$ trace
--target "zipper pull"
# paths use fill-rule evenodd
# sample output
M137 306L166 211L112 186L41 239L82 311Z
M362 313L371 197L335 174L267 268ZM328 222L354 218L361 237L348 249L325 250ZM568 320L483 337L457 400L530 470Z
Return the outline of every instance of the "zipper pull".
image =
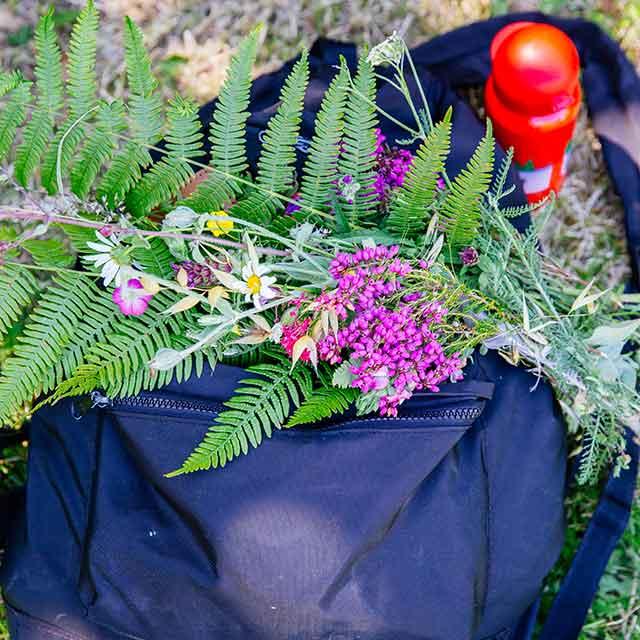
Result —
M86 395L72 401L70 411L73 418L77 421L82 420L91 409L98 408L106 408L112 405L112 400L98 391L94 391L90 395Z
M92 403L91 408L106 408L112 406L112 400L98 391L93 391L90 395L91 401Z

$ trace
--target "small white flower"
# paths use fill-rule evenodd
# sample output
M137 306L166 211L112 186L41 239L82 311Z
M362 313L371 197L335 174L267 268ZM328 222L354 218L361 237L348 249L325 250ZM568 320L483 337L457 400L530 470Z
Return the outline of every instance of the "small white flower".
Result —
M390 64L395 65L399 64L404 53L404 43L401 37L395 31L388 38L379 44L372 48L367 57L367 61L374 67L386 64Z
M268 265L260 264L256 250L251 241L247 237L246 241L248 256L248 261L241 269L241 280L230 274L218 271L213 271L222 284L228 289L245 294L245 301L250 302L252 301L257 310L262 308L262 301L274 299L278 294L277 290L271 287L276 283L276 278L267 274L272 271Z
M120 286L123 279L123 267L128 267L129 263L121 254L121 246L117 240L106 237L96 230L96 235L98 242L87 242L87 246L97 252L95 254L84 256L85 260L93 263L96 268L101 267L101 276L106 286L115 281L115 286Z

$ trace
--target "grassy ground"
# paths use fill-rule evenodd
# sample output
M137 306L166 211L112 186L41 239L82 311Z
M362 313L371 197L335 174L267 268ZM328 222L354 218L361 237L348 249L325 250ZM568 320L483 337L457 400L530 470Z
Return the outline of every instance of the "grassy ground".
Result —
M539 8L546 12L585 16L598 22L620 41L636 65L640 65L640 0L399 0L141 0L95 0L104 15L99 48L99 63L103 72L99 91L106 97L122 93L122 73L119 35L122 15L129 14L143 26L157 68L168 93L177 88L203 102L216 94L222 81L224 69L239 38L258 20L267 26L256 75L273 68L297 52L301 45L309 45L318 34L364 43L376 42L395 29L413 44L460 25L498 13ZM603 285L622 281L628 273L620 204L610 188L599 145L584 113L577 126L570 175L560 198L554 224L542 238L548 250L564 266L586 277L596 276ZM640 501L626 535L613 556L581 639L640 640ZM45 4L36 0L5 0L0 3L0 66L29 66L32 61L32 28ZM596 500L596 490L588 490L572 496L567 503L569 524L567 542L557 570L547 580L544 599L549 602L582 534ZM17 484L23 480L26 446L0 451L0 488ZM60 29L66 29L84 0L62 0L55 3L60 10ZM5 623L0 613L0 640L8 639Z

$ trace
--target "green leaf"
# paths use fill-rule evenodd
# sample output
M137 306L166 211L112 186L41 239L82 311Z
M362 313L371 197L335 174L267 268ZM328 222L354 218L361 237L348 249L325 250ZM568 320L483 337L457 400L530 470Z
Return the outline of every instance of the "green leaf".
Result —
M15 264L6 264L0 267L0 299L2 303L0 307L0 341L4 340L9 330L22 316L31 305L38 294L39 288L36 279L28 269Z
M295 145L298 139L309 69L307 51L303 52L284 83L280 96L280 103L276 112L268 122L263 139L263 145L258 164L255 190L251 191L246 199L240 201L229 210L230 215L263 224L268 224L275 214L284 208L283 203L275 194L290 195L293 189L296 156Z
M249 368L248 371L256 376L243 381L232 398L224 404L229 408L220 414L205 436L203 440L179 469L169 474L168 477L212 468L223 467L229 462L242 454L247 454L250 447L260 446L264 435L271 437L273 429L281 429L293 408L297 408L310 394L312 389L310 372L307 368L298 365L292 372L290 360L284 356L274 356L274 362L260 364Z
M169 103L168 118L169 129L166 138L166 153L143 177L126 199L127 205L136 216L148 215L154 207L175 197L194 174L193 168L189 160L202 157L202 136L201 126L198 116L198 106L194 101L177 96Z
M453 181L445 199L440 215L440 219L445 229L447 242L453 250L472 244L478 233L481 221L481 206L482 200L491 183L494 159L494 142L491 123L488 119L486 133L466 166Z
M0 161L4 159L11 149L18 129L25 120L27 106L32 101L31 88L31 83L25 82L16 86L9 94L8 99L0 114Z
M344 413L355 401L359 394L358 390L351 388L343 389L332 387L324 387L313 391L300 406L285 425L286 428L307 424L312 424L332 417L336 415Z
M124 106L121 101L117 100L109 104L102 102L97 114L96 124L71 172L71 188L76 195L82 199L86 198L102 166L112 157L118 146L117 135L125 129L124 115Z
M67 78L67 91L69 95L69 116L59 130L44 159L42 170L42 184L51 195L57 191L57 177L58 157L60 157L61 173L65 172L77 146L84 138L84 127L76 121L87 113L94 106L97 84L95 71L96 53L96 40L99 18L93 0L89 0L78 16L71 33L68 53ZM64 142L60 155L57 151L64 138Z
M417 150L411 167L402 186L397 192L391 203L387 226L400 237L407 235L414 236L424 232L431 216L430 208L436 197L436 187L438 178L444 170L446 159L450 150L451 128L451 108L449 108L443 119L432 128L423 144Z
M63 242L53 239L36 239L28 240L22 243L20 246L30 254L34 262L37 266L64 268L71 266L75 261L75 256L69 253Z
M60 274L41 297L38 305L30 315L12 356L3 363L0 379L0 424L8 423L11 416L38 395L49 391L72 373L81 361L84 352L97 340L103 339L110 328L116 326L122 315L109 294L98 289L90 278L81 274Z
M156 144L161 138L163 129L162 100L156 89L158 83L151 70L151 60L144 46L142 30L127 16L124 25L125 58L130 96L127 105L131 122L131 133L133 140L127 143L122 152L118 154L101 181L97 192L98 198L104 198L109 206L114 207L121 202L132 187L139 182L143 171L153 162L147 146Z
M326 211L330 209L331 195L335 192L337 176L337 164L344 123L344 114L349 84L349 73L344 64L327 89L316 118L314 135L310 144L310 151L305 165L300 189L301 195L301 203L313 208Z
M342 200L342 207L351 224L368 221L372 222L377 212L377 198L373 187L376 176L376 140L375 129L379 126L375 108L376 84L374 72L366 57L362 57L347 100L344 122L343 148L338 164L340 176L350 175L359 188L352 202Z
M54 20L54 12L52 7L40 20L35 32L36 48L36 66L35 70L37 94L36 106L24 133L24 138L17 150L15 169L16 180L25 188L52 138L56 114L61 110L63 105L61 52L57 42Z

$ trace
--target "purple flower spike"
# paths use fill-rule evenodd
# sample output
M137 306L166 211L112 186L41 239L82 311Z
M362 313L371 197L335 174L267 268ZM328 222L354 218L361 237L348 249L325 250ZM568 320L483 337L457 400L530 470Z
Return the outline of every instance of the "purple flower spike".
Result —
M143 314L146 310L153 295L146 292L140 280L136 279L129 279L127 283L116 288L113 293L112 298L113 302L119 306L121 312L125 315L139 316Z

